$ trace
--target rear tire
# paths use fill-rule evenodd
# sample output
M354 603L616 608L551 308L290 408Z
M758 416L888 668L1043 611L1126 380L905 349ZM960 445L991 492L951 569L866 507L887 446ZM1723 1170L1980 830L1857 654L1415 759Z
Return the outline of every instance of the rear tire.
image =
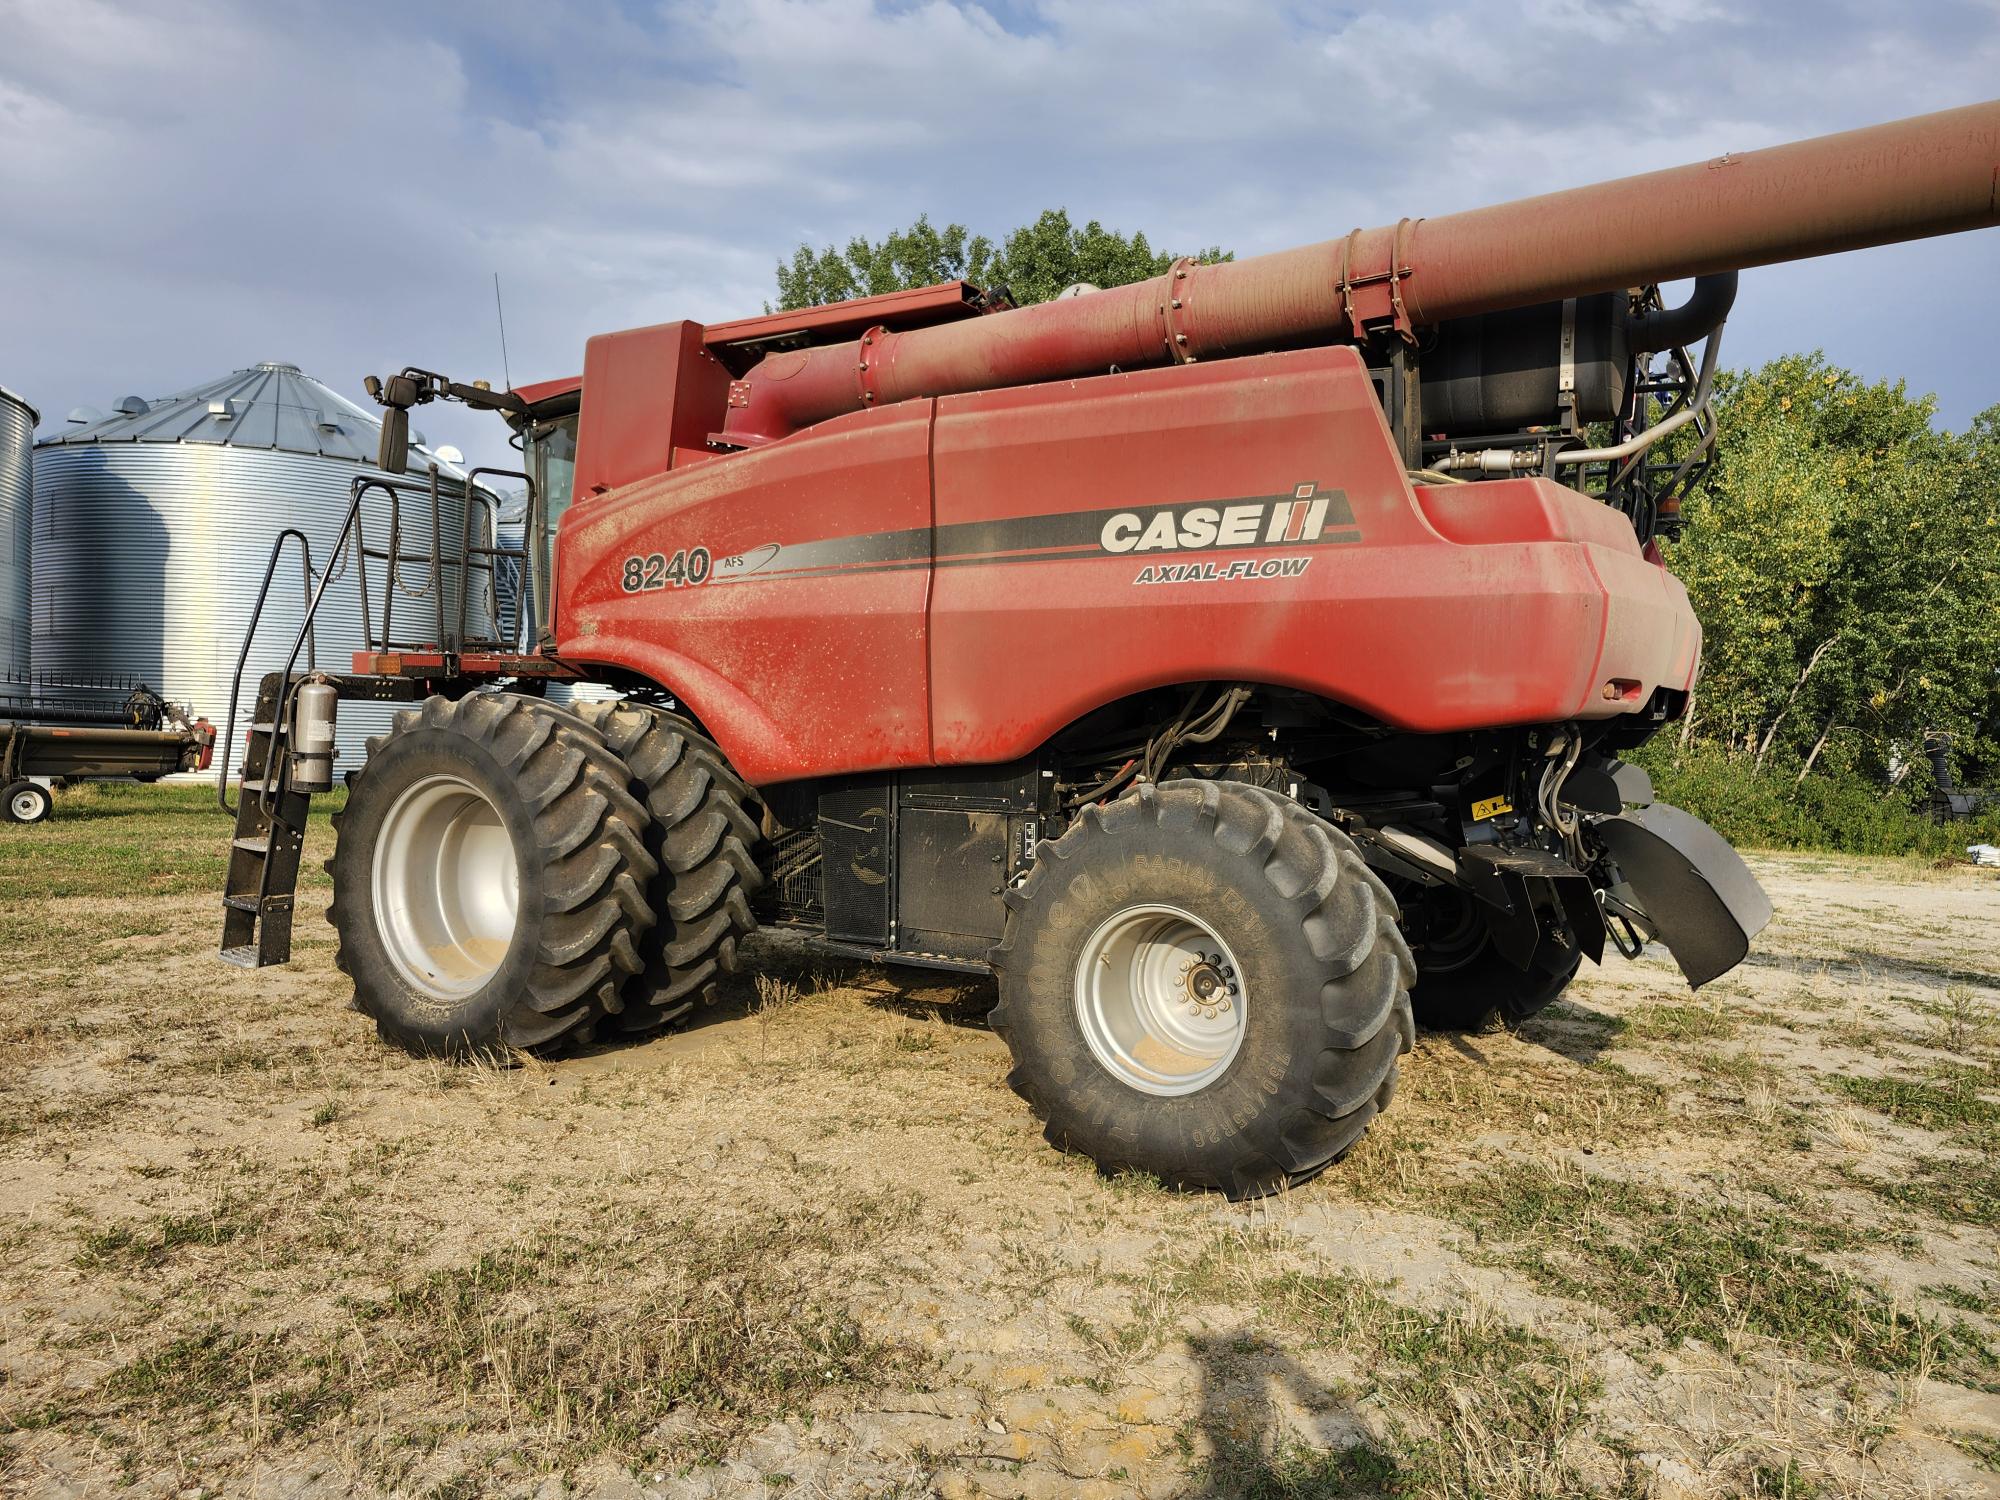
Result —
M53 800L50 790L33 781L24 779L13 782L0 791L0 813L7 822L18 824L35 824L47 819L52 812Z
M739 946L758 926L750 902L766 882L758 857L762 837L756 795L729 766L720 749L684 718L646 705L630 703L580 703L571 707L626 762L654 820L648 847L659 862L648 896L660 920L638 943L643 969L627 985L624 1008L608 1023L627 1033L651 1031L684 1019L697 1005L713 1004L721 977L737 969Z
M1470 962L1445 972L1425 973L1421 966L1410 996L1417 1022L1427 1029L1474 1031L1498 1021L1512 1027L1531 1018L1557 999L1577 974L1582 958L1574 952L1557 961L1553 968L1522 971L1503 958L1488 944Z
M1173 1185L1218 1188L1237 1198L1261 1195L1309 1178L1351 1149L1393 1095L1399 1059L1415 1038L1407 992L1415 967L1396 924L1394 901L1345 836L1272 792L1234 782L1180 781L1086 809L1060 840L1040 847L1026 882L1009 894L1006 934L991 956L1000 984L992 1023L1014 1053L1009 1082L1034 1108L1052 1145L1086 1154L1107 1171L1140 1170Z
M615 754L585 728L529 699L479 692L453 702L437 696L398 716L391 733L373 740L338 826L329 917L340 937L335 963L354 980L356 1006L374 1019L383 1038L421 1055L468 1056L548 1046L576 1036L622 1004L621 987L642 968L638 945L655 922L645 891L658 866L644 845L650 816L627 789L631 774Z

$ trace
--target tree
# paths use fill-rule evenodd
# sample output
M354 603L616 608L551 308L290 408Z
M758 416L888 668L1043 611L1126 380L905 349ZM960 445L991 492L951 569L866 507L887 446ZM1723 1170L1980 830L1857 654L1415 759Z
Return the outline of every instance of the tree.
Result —
M1992 460L2000 455L2000 411L1986 413L1965 436L1934 430L1932 401L1910 398L1901 382L1869 384L1815 355L1786 357L1726 379L1718 391L1719 459L1705 486L1687 502L1687 531L1669 559L1688 587L1705 628L1704 670L1687 733L1718 741L1762 770L1785 764L1799 781L1830 759L1892 784L1920 765L1923 740L1934 729L1952 732L1964 760L1990 754L2000 643L2000 493Z
M1154 251L1143 232L1127 237L1093 220L1078 228L1063 209L1053 209L1005 235L998 244L955 223L938 230L926 216L876 242L856 236L841 250L801 243L789 262L777 265L778 309L793 309L953 280L966 280L986 290L1005 286L1018 306L1048 300L1068 286L1083 281L1102 287L1122 285L1164 273L1177 257L1172 253ZM1232 260L1233 253L1212 246L1193 257L1205 263Z

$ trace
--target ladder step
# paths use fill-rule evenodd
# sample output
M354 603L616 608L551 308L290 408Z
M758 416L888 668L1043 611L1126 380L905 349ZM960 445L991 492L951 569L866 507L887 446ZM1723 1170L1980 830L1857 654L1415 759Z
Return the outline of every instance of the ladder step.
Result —
M219 953L223 961L242 968L254 969L262 967L259 950L256 944L222 948Z
M270 841L268 835L258 837L247 837L237 838L232 841L235 848L247 850L263 855L269 856L270 848Z
M260 794L268 788L275 791L279 785L275 782L267 782L263 779L246 777L240 783L240 791Z
M222 901L225 908L263 916L293 910L294 897L288 893L274 893L262 898L252 895L225 894Z
M269 734L276 728L275 724L271 722L260 721L250 724L251 733L258 733Z

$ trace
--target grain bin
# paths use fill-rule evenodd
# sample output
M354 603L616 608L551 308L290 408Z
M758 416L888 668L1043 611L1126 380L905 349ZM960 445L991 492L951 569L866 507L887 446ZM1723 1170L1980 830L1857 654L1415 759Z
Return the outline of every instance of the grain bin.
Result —
M32 490L31 449L39 414L20 397L0 386L0 683L26 683L31 665L30 597Z
M277 533L290 525L310 537L315 565L327 566L358 475L374 475L380 420L290 364L265 363L157 400L126 396L103 419L76 423L43 439L34 449L33 640L37 675L93 679L129 676L221 723L246 625ZM303 617L303 593L296 548L281 563L245 676L245 703L253 699L259 674L281 665ZM316 632L320 665L343 670L362 640L357 569L344 558L321 605ZM393 607L398 636L436 614L428 562L403 565ZM340 716L339 769L359 767L367 734L380 733L389 711L346 704ZM404 548L428 550L431 521L427 496L409 495L400 503ZM466 624L470 634L491 631L491 569L476 569ZM447 553L456 551L464 521L463 502L457 485L446 491L438 520ZM372 491L363 508L369 546L387 545L389 507L386 495ZM371 611L379 622L386 570L372 562L366 575ZM455 625L459 603L455 570L445 569L446 618ZM412 441L412 477L436 459L429 449ZM482 541L490 525L490 509L474 505L475 534ZM459 481L463 471L440 463L442 474Z

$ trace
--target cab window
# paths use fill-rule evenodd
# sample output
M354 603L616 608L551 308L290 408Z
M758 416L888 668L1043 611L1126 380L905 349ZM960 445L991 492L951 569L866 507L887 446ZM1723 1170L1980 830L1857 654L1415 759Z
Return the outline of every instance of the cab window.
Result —
M572 501L579 414L574 414L537 424L529 436L525 466L543 506L545 538L535 562L535 575L545 581L551 606L555 596L554 560L557 554L554 544L562 518ZM549 623L553 624L553 611L551 607Z

